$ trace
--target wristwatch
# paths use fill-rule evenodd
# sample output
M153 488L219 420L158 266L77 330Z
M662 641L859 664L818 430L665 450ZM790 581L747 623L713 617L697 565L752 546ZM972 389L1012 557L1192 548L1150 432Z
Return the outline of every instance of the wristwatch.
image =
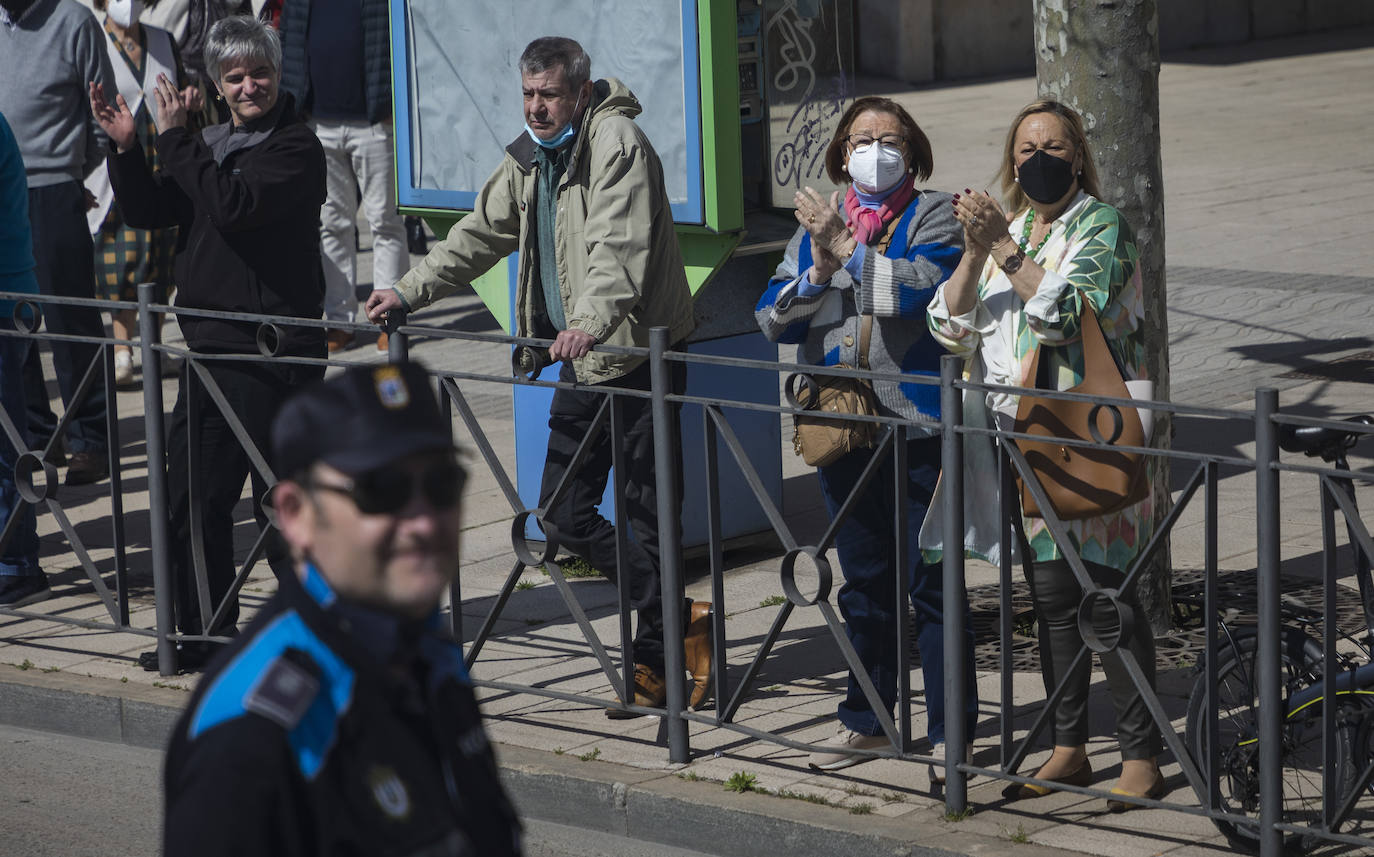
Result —
M1007 275L1011 275L1015 273L1022 267L1026 254L1023 248L1018 247L1015 253L1007 257L1000 265L1001 270Z

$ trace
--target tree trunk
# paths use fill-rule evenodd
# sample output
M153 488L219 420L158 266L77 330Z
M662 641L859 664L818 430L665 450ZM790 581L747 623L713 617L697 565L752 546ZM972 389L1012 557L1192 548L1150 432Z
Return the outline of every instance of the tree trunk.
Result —
M1169 392L1164 212L1159 123L1159 59L1156 0L1034 0L1038 95L1064 102L1082 114L1105 201L1120 210L1136 234L1145 291L1145 333L1149 376L1156 381L1156 399L1168 400ZM1169 587L1171 566L1167 545L1139 582L1140 601L1157 633L1169 628ZM1156 478L1156 521L1161 521L1171 508L1168 461L1162 459ZM1172 427L1167 414L1157 413L1154 446L1168 448Z

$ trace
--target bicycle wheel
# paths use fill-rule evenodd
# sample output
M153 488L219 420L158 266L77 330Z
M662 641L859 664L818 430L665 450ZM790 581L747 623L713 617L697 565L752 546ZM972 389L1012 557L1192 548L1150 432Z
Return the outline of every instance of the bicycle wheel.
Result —
M1246 629L1235 636L1234 646L1224 640L1218 650L1216 698L1218 723L1218 777L1221 808L1231 813L1259 817L1259 780L1258 699L1255 661L1258 644L1254 629ZM1320 828L1323 816L1323 780L1322 705L1319 701L1289 715L1283 724L1281 753L1283 794L1281 818L1286 823ZM1285 628L1281 649L1281 678L1284 707L1292 694L1321 680L1323 651L1317 641L1295 628ZM1342 700L1337 714L1335 735L1336 801L1350 792L1357 775L1354 753L1356 733L1365 718L1358 716L1359 700ZM1185 730L1185 741L1205 777L1207 761L1207 721L1211 695L1204 670L1195 681L1190 699ZM1256 852L1259 842L1258 825L1216 820L1216 825L1234 845ZM1284 836L1284 851L1301 854L1316 844L1316 836L1290 832Z

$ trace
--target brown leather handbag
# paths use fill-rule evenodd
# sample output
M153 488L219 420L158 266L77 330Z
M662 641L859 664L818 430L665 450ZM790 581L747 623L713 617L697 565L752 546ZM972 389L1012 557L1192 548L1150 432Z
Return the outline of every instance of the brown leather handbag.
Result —
M1121 451L1099 445L1093 448L1063 445L1055 439L1070 438L1104 444L1142 447L1147 443L1146 430L1138 409L1025 395L1020 400L1014 426L1016 432L1046 437L1042 440L1015 440L1061 520L1079 520L1107 515L1137 503L1149 494L1146 454ZM1085 365L1083 381L1068 392L1125 399L1133 397L1090 306L1084 301L1080 323ZM1043 517L1038 504L1018 473L1023 514L1027 517ZM1039 389L1051 389L1042 376L1040 360L1044 346L1038 348L1026 377Z
M834 417L825 417L796 414L794 418L793 452L803 457L807 465L818 467L828 465L854 449L872 447L881 427L877 422L849 421ZM794 373L786 381L787 394L793 407L829 414L847 414L874 416L878 414L876 397L869 382L864 379L828 375ZM862 317L858 354L859 369L868 369L867 357L873 322L871 313ZM835 368L851 368L843 363Z

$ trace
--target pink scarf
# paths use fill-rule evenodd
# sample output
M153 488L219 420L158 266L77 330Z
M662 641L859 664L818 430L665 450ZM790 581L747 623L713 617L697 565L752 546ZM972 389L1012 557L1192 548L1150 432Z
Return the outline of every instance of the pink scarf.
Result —
M887 226L895 216L903 212L914 195L914 180L908 178L900 183L898 187L887 196L877 210L864 207L852 185L848 189L844 202L847 224L851 227L856 238L861 244L872 246L884 233Z

